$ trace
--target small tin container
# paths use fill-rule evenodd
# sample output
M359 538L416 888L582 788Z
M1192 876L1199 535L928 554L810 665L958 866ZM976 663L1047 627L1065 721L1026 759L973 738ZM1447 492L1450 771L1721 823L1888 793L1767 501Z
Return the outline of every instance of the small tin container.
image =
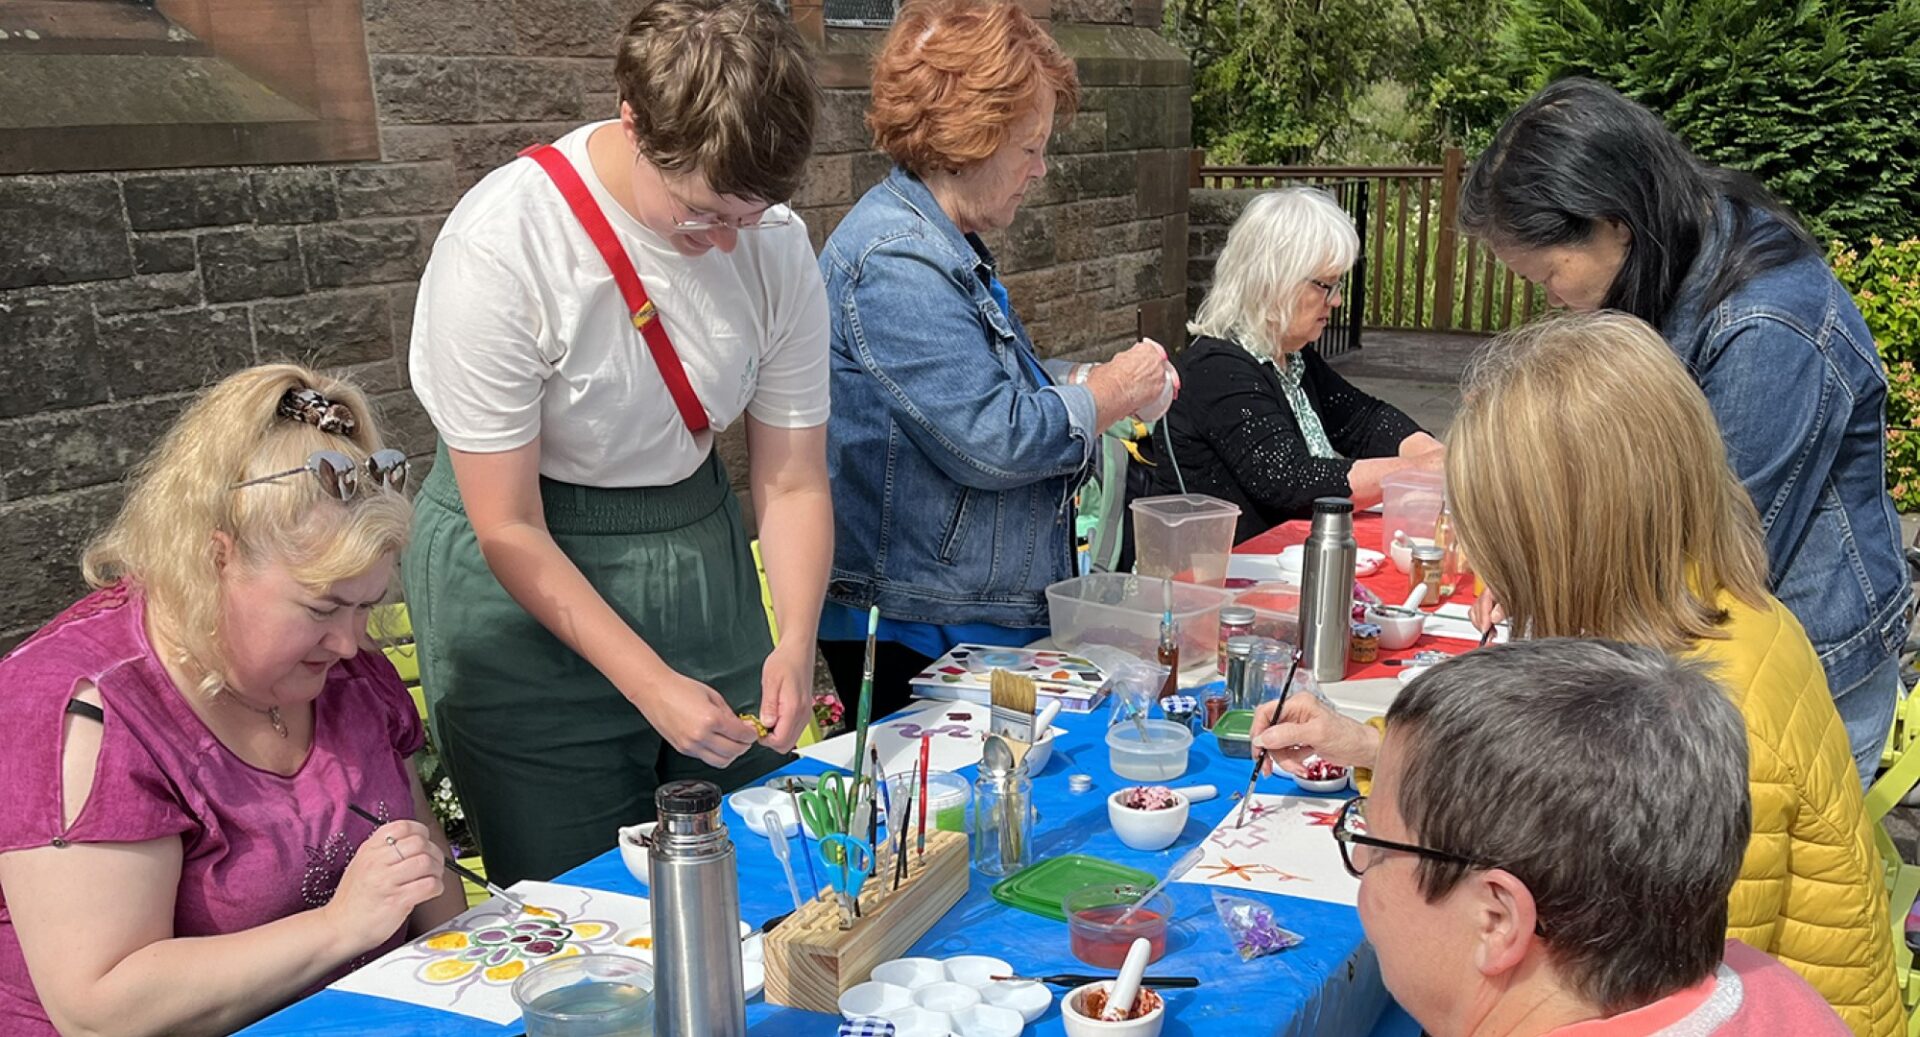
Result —
M1220 609L1217 660L1218 671L1223 674L1227 673L1228 645L1233 638L1252 635L1256 616L1255 611L1250 607L1238 605L1230 605Z

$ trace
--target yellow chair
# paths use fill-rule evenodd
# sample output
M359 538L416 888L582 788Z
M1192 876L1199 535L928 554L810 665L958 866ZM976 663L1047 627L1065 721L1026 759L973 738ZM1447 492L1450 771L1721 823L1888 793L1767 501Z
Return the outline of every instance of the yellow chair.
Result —
M1890 896L1890 937L1894 944L1896 976L1908 1014L1907 1033L1910 1037L1920 1037L1920 970L1914 969L1914 955L1906 940L1906 920L1920 895L1920 867L1904 861L1883 823L1893 807L1899 804L1920 781L1920 695L1909 695L1899 704L1885 759L1891 762L1869 788L1865 802L1869 818L1874 824L1874 837L1885 867L1885 880Z

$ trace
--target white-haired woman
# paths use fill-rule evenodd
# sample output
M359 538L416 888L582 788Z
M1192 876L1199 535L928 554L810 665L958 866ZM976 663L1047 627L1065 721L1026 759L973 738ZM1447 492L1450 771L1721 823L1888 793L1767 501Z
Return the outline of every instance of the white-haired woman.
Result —
M1439 467L1443 446L1400 410L1351 386L1308 346L1324 332L1360 245L1350 219L1325 191L1293 187L1258 195L1235 222L1216 266L1214 283L1187 329L1197 337L1175 359L1183 388L1164 421L1186 492L1208 494L1241 506L1236 542L1257 535L1275 524L1308 515L1317 496L1346 496L1363 508L1380 500L1382 478L1408 466ZM1155 436L1143 455L1152 464L1132 481L1138 496L1182 492L1162 436Z

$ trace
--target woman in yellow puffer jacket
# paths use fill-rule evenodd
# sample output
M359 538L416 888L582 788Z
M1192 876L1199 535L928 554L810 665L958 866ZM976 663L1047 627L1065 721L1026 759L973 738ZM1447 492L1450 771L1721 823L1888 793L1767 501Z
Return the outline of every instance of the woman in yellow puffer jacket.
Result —
M1903 1031L1904 1014L1894 977L1887 894L1846 735L1817 657L1798 621L1767 592L1764 549L1756 510L1729 467L1712 413L1692 378L1652 327L1626 315L1602 313L1543 322L1499 338L1477 355L1463 386L1463 405L1448 436L1447 484L1461 542L1518 637L1606 636L1709 662L1748 724L1753 818L1752 838L1728 906L1728 934L1779 958L1818 990L1858 1035L1893 1037ZM1256 721L1256 738L1289 771L1309 754L1365 767L1378 744L1380 732L1340 717L1317 700L1301 697L1269 728L1265 712Z

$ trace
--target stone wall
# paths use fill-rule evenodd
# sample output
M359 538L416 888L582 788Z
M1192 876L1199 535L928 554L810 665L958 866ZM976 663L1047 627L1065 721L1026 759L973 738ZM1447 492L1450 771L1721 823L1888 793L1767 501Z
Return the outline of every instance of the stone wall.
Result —
M405 357L416 282L444 215L467 187L528 143L551 139L585 120L614 114L609 57L631 0L363 0L383 159L379 163L0 177L0 513L0 567L11 579L0 599L0 652L14 644L78 594L77 553L120 503L120 480L197 388L248 364L285 357L345 370L374 394L395 440L424 456L434 447L433 429L408 389ZM1130 339L1138 306L1150 334L1172 343L1184 319L1187 275L1186 149L1190 141L1189 71L1184 56L1157 35L1157 0L1061 0L1058 9L1036 8L1081 68L1085 109L1056 140L1052 171L1011 230L993 240L1011 296L1046 356L1106 356ZM817 9L795 3L795 17L819 44L828 96L815 159L796 203L818 244L888 164L870 151L864 124L866 64L879 32L821 28ZM737 477L745 471L738 432L722 441Z
M1189 192L1189 200L1185 300L1188 313L1195 313L1213 281L1214 266L1225 243L1228 231L1247 203L1261 191L1249 189L1195 189Z

